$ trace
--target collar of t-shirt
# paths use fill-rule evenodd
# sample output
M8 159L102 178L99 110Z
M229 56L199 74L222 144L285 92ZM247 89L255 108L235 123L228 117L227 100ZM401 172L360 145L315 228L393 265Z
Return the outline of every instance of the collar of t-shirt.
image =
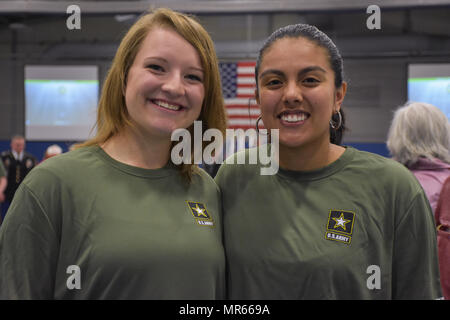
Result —
M343 146L345 149L344 153L336 160L332 163L322 168L317 169L309 171L295 171L284 169L281 166L278 171L277 176L284 178L306 181L320 180L332 175L344 168L348 163L352 161L355 155L357 150L355 148L348 146Z

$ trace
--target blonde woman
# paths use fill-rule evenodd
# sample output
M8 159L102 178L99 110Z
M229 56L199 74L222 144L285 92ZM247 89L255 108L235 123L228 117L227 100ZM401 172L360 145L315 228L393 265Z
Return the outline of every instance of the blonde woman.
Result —
M224 297L225 283L224 275L225 263L222 243L219 192L213 180L204 172L190 164L176 166L171 162L170 153L172 147L171 134L177 127L192 130L194 120L201 120L204 127L224 130L226 121L215 51L210 37L200 24L190 17L167 9L159 9L153 13L142 16L131 28L122 40L104 84L99 104L96 137L71 152L47 160L29 175L17 193L0 233L0 299L219 299Z

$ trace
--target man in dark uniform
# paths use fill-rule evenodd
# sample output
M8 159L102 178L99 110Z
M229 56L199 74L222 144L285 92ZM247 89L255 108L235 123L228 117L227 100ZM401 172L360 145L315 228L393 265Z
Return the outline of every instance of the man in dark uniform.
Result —
M5 201L5 197L4 192L6 188L7 184L6 171L3 165L3 163L4 162L0 161L0 205ZM0 225L2 220L0 215Z
M25 151L25 140L23 136L17 135L11 139L11 150L2 152L1 155L1 159L6 170L7 174L7 186L4 193L5 197L5 201L2 205L2 221L3 221L10 204L16 191L20 184L31 169L38 163L35 157L29 153Z

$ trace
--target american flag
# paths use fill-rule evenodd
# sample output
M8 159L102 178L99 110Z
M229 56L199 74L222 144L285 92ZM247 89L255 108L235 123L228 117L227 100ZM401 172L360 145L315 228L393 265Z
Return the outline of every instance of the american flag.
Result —
M251 61L241 61L243 62L231 63L219 63L219 68L221 76L222 86L223 93L228 116L228 128L233 129L241 128L245 130L249 128L255 128L256 121L260 113L254 97L255 88L254 69L257 62Z

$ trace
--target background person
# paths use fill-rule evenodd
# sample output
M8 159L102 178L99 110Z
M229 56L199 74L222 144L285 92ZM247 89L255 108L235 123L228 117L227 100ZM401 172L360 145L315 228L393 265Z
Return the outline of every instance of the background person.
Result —
M274 175L260 175L260 165L222 165L215 179L221 188L224 214L224 240L227 258L229 299L435 299L441 297L436 241L436 231L430 206L420 184L406 168L394 161L380 156L339 145L345 121L341 113L347 85L343 80L343 61L336 46L326 35L313 26L299 24L285 27L276 31L267 39L259 53L255 74L257 86L256 95L265 129L279 129L279 172ZM257 151L250 149L246 154Z
M394 160L398 161L412 171L423 187L433 210L435 212L440 193L444 182L450 175L450 126L449 121L444 113L438 108L428 103L416 102L410 102L396 109L388 134L387 146Z
M225 295L225 258L222 242L219 189L209 175L192 164L175 165L170 161L171 135L176 128L193 129L194 120L200 120L204 126L224 131L226 121L221 92L217 60L212 40L202 26L191 17L165 9L158 9L154 13L143 16L132 26L121 42L104 83L98 109L97 136L73 151L48 159L31 172L18 191L0 233L0 299L222 299Z
M437 239L438 247L439 260L441 280L442 289L445 300L450 300L450 177L446 179L443 185L435 213L438 237Z
M42 161L43 161L49 158L62 154L63 152L62 148L58 145L56 144L52 144L54 145L50 145L46 150Z
M37 164L37 159L25 150L25 138L20 135L14 135L11 140L11 150L2 152L0 156L7 173L7 186L5 192L5 200L2 206L2 220L4 220L7 211L14 196L16 191L26 176Z
M450 238L449 221L450 187L443 188L445 181L450 179L450 125L446 116L440 109L433 105L421 102L408 102L395 111L388 135L387 145L392 157L410 169L423 187L435 215L438 238L438 251L442 289L445 299L450 299Z
M6 188L7 184L6 171L4 167L2 162L0 160L0 206L5 200L5 196L4 192ZM0 218L0 224L1 226L2 219L1 215Z

